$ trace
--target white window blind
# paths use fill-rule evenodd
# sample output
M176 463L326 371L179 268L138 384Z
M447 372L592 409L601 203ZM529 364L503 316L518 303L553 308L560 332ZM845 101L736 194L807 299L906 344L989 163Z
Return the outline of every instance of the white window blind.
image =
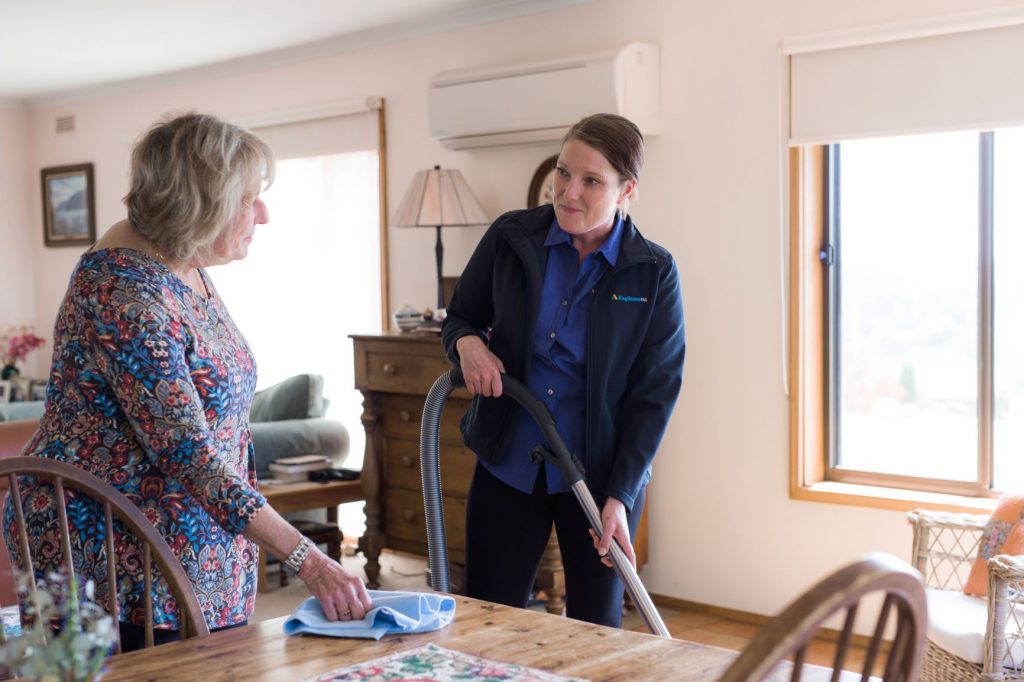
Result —
M956 22L894 31L879 31L876 36L828 40L799 39L783 42L783 53L789 57L789 145L830 143L849 139L945 131L990 129L1024 124L1024 13L1019 11L983 20L962 20L958 31Z
M378 149L378 120L377 111L365 110L324 116L306 120L270 125L258 125L250 126L253 132L270 145L277 160L299 158Z

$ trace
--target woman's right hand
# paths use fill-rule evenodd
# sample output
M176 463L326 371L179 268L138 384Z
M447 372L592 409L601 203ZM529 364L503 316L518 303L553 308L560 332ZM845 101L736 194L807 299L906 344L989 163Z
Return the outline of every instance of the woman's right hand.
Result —
M366 614L372 607L372 602L361 579L348 573L341 565L317 549L311 553L303 563L297 575L306 585L310 592L318 601L328 621L362 620Z
M461 368L466 388L473 395L479 394L490 397L500 397L502 390L501 374L506 373L502 361L487 348L482 339L474 335L466 335L456 340L456 349L459 355Z

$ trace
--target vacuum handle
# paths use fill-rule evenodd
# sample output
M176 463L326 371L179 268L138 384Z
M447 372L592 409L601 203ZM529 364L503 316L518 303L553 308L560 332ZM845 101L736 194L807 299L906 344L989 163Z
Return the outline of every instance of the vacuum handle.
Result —
M526 410L540 429L551 450L553 456L550 460L559 470L566 482L571 486L585 478L585 472L580 462L568 449L556 428L554 419L546 405L532 394L525 384L503 372L501 376L503 394L507 395ZM455 386L464 387L465 383L461 368L455 368L449 373Z
M600 536L604 532L600 511L584 480L584 470L578 459L569 452L555 426L553 417L545 404L536 398L523 383L506 374L501 375L503 393L519 403L532 417L540 429L551 449L544 448L544 457L558 468L576 496L590 524ZM667 638L671 636L633 566L614 538L609 546L610 558L641 618L652 633ZM453 368L447 375L454 387L464 387L465 383L461 368Z
M642 583L635 569L614 537L609 546L610 559L639 615L652 633L667 638L672 637L665 624ZM591 525L599 535L604 535L604 530L600 512L585 483L582 482L571 487Z

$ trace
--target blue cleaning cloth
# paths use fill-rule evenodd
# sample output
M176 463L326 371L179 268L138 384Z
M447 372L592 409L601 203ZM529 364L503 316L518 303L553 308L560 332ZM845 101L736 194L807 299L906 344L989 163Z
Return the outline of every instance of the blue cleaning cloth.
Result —
M317 600L311 597L298 606L285 622L283 628L287 635L306 633L338 637L350 637L379 639L386 634L401 633L411 634L438 630L452 622L455 610L455 599L443 594L369 590L368 593L373 603L373 607L362 620L336 621L327 620Z

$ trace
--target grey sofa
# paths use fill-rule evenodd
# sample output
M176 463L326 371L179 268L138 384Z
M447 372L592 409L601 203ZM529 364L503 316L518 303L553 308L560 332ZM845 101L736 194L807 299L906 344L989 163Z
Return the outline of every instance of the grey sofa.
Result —
M24 401L22 402L0 403L0 422L26 420L26 419L37 420L42 416L44 409L45 401Z
M332 466L339 466L347 456L349 448L349 436L346 428L341 422L324 417L329 401L323 397L323 377L316 374L300 374L255 393L250 414L250 424L258 474L266 474L270 462L283 457L310 454L321 454L332 458Z
M322 396L323 377L316 374L300 374L258 392L254 396L250 417L250 424L258 474L261 478L269 475L268 464L278 458L306 454L322 454L332 458L332 466L339 466L347 456L349 448L349 436L346 428L341 422L323 417L329 402ZM44 405L42 401L0 404L0 422L27 419L37 420L42 416Z

